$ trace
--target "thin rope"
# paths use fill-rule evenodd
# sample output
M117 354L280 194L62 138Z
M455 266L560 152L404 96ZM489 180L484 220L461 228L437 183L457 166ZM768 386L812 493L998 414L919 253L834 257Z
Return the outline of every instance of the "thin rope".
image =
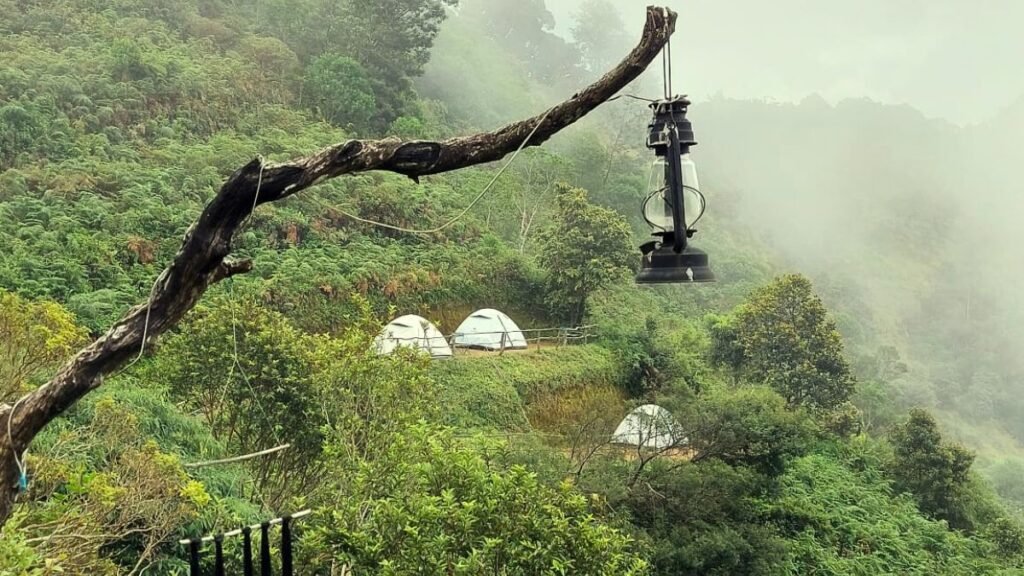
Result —
M246 225L253 216L255 210L258 205L258 201L261 188L265 164L262 157L260 157L260 171L258 177L257 189L255 194L252 208L240 226L240 229Z
M230 302L232 330L232 358L233 362L229 372L229 379L233 379L234 372L236 368L252 394L254 402L265 420L270 419L252 384L240 362L238 338L238 325L236 311L237 302L233 293L233 279L228 278L228 297ZM260 158L261 163L260 170L252 207L249 213L239 226L239 230L243 229L251 220L258 205L265 165L262 158ZM271 432L278 445L282 444L275 427L271 427ZM227 392L226 386L221 402L222 404Z
M233 377L234 370L237 369L243 381L249 389L252 395L254 402L265 420L269 420L269 417L252 384L241 364L239 359L237 329L237 319L235 309L237 303L233 294L233 281L229 280L228 284L229 298L231 305L232 334L233 348L233 364L229 375L229 379ZM275 427L271 427L270 429L274 439L278 444L282 444ZM227 393L227 388L225 388L224 395Z
M7 433L9 442L14 460L19 472L19 482L18 484L19 492L24 492L27 488L27 466L25 461L27 456L28 449L26 448L22 453L20 459L15 448L12 430L12 420L18 406L26 396L22 396L16 400L9 413L7 421Z
M147 302L147 308L144 322L142 339L138 355L128 364L124 368L125 370L133 366L143 357L148 334L152 305L153 297L155 293L156 287L159 282L161 275L158 275L151 288ZM263 177L264 165L262 158L260 158L261 164L258 180L257 188L252 209L242 224L244 226L251 218L253 212L256 208Z
M666 41L667 62L668 64L667 68L668 70L667 74L668 96L670 98L674 95L673 80L672 74L673 72L672 52L671 45L671 35L669 35Z
M291 444L284 444L276 447L252 453L228 458L190 463L183 463L182 466L186 468L194 468L226 464L247 460L275 453L291 447Z
M152 286L147 301L146 314L144 322L142 338L138 355L129 363L125 366L124 371L130 368L140 361L144 354L147 339L153 300L156 289L162 275L162 274L157 277Z
M664 97L667 101L670 97L669 93L668 80L668 76L667 53L663 48L662 53L663 84L663 91Z
M607 100L607 102L610 102L618 100L622 98L629 98L650 103L655 103L659 100L640 96L634 94L624 93L612 97Z
M406 233L426 235L440 232L452 226L464 217L489 191L506 170L513 164L517 157L530 141L547 118L555 108L551 108L544 114L505 164L501 167L484 188L473 200L470 204L457 215L443 224L432 229L411 229L361 217L346 211L339 209L337 211L347 217L359 222L383 228Z

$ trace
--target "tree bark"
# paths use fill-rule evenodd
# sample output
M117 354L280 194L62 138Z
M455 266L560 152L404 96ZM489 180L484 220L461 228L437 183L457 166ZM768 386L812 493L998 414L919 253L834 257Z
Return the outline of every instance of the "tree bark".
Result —
M351 173L378 170L395 172L417 180L420 176L436 174L499 160L519 147L540 122L526 146L538 146L606 101L639 76L657 56L675 29L676 14L668 9L648 7L642 40L621 63L593 84L543 114L502 127L496 131L440 141L402 141L393 137L379 140L351 140L284 164L266 164L258 157L233 173L187 232L173 262L158 276L147 301L131 310L107 332L71 358L48 383L22 397L15 405L0 404L0 526L9 518L17 492L18 472L14 459L46 425L103 382L103 378L124 366L144 345L178 323L212 285L230 276L251 271L251 261L229 259L234 234L256 206L289 197L323 180ZM10 437L6 434L9 421L12 433Z

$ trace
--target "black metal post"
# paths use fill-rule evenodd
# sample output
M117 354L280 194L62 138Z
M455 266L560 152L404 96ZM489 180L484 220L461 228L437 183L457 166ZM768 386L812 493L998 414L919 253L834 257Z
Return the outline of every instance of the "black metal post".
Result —
M242 529L244 551L243 552L243 572L244 576L254 576L253 556L251 532L251 527L245 525Z
M687 241L687 228L685 216L684 195L682 176L681 157L682 153L678 134L675 124L669 128L669 151L667 155L668 162L666 163L667 177L673 208L673 248L676 253L680 253L685 249Z
M218 534L214 536L215 550L215 576L225 576L225 572L223 550L223 541L224 537L223 534Z
M261 525L261 540L260 549L261 576L272 576L272 571L269 536L269 522L263 522Z
M193 538L189 543L189 553L190 576L200 576L200 555L201 539L197 538Z
M292 555L292 538L290 525L291 521L291 515L282 516L281 533L282 576L293 576Z

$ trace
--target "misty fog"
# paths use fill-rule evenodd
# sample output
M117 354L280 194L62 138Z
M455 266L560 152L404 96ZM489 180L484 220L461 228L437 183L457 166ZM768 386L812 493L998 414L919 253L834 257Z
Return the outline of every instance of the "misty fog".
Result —
M833 103L845 98L867 98L889 104L908 104L928 116L960 124L986 122L1019 100L1024 92L1024 77L1019 72L1019 63L1024 54L1024 38L1019 33L1019 24L1024 18L1024 4L1010 0L975 2L967 0L916 0L848 2L817 2L810 0L781 0L776 2L693 0L666 3L681 14L675 43L676 77L685 82L686 92L701 100L717 94L735 98L798 102L809 94L818 94ZM557 31L568 33L580 0L553 0L546 3L555 16ZM616 1L633 35L642 24L634 15L650 2L643 0Z
M895 347L909 370L890 383L905 405L924 405L961 414L972 427L1004 422L980 434L1024 436L1024 427L1008 425L1024 414L1024 404L1017 400L1024 368L1019 352L1024 346L1024 269L1018 247L1024 239L1018 223L1024 204L1014 173L1024 156L1015 138L1024 130L1024 76L1017 71L1024 44L1015 27L1024 15L1024 5L1007 0L978 4L966 0L836 3L789 0L774 2L696 0L669 3L681 15L673 46L675 91L692 97L691 117L700 145L694 150L709 203L709 225L750 230L780 255L780 268L809 274L838 316L853 356L868 358L885 347ZM624 54L641 29L644 1L615 2L624 33L606 32L608 53ZM581 0L547 0L551 32L571 41ZM653 67L639 93L659 97L661 73ZM640 142L647 110L637 101L633 135ZM493 122L523 113L510 101ZM730 258L705 241L704 247L721 262ZM425 86L438 79L439 70L429 68ZM853 333L864 324L874 327L869 333ZM551 102L562 93L538 97Z

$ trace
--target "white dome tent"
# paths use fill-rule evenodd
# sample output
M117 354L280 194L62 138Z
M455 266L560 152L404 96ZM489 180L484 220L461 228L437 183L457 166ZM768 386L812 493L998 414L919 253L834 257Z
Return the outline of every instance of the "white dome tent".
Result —
M493 309L482 309L475 312L465 319L456 330L453 343L456 347L477 348L489 350L518 349L526 349L528 345L525 336L515 322L507 315L500 311Z
M618 426L612 436L612 443L639 446L644 448L667 449L687 444L687 439L683 434L681 426L668 410L653 404L647 404L639 407L630 412Z
M452 356L452 351L442 333L429 321L417 315L404 315L390 322L375 339L375 349L380 354L390 354L401 346L416 348L428 353L434 358L446 358Z

